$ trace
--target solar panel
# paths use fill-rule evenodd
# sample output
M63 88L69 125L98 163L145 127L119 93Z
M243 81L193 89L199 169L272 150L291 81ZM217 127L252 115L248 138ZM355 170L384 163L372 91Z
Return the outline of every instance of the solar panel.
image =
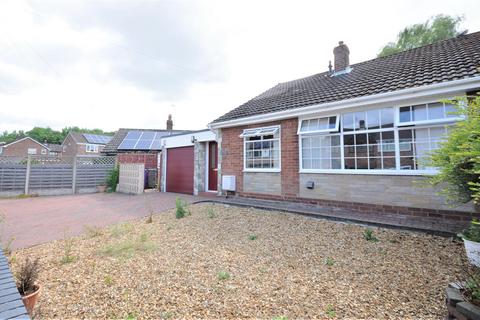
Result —
M88 143L97 144L107 144L112 138L111 136L92 134L83 134L84 138L86 139Z
M161 137L165 135L161 132L149 131L129 131L117 149L124 150L159 150L162 148L161 143Z

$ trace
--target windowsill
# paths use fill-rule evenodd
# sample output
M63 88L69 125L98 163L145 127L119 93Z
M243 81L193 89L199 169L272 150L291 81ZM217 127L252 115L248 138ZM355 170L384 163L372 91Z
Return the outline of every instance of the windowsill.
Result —
M280 173L281 171L281 169L244 169L243 172L252 173Z
M368 175L385 175L408 176L417 176L430 175L434 175L439 172L435 170L357 170L345 169L347 170L336 169L326 170L300 169L298 173L305 174L315 174L319 173L324 174L333 174Z

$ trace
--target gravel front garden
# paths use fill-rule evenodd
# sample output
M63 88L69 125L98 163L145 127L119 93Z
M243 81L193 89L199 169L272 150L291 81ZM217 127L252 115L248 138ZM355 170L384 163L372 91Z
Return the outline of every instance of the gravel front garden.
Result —
M181 219L175 219L175 209L154 216L151 224L142 219L104 229L86 228L85 235L16 251L9 257L14 270L27 257L34 258L39 257L42 268L40 276L42 291L37 311L42 319L103 318L131 319L192 318L251 318L274 319L318 318L439 319L445 316L444 291L448 283L455 280L467 263L461 242L450 239L416 233L373 228L373 234L368 234L367 227L313 219L291 214L214 204L197 204L189 207L190 214Z

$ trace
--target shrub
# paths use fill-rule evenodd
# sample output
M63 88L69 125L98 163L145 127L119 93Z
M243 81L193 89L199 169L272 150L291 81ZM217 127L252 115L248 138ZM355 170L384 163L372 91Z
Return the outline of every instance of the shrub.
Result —
M373 233L373 230L369 229L365 229L363 233L363 238L368 241L373 242L377 242L379 241L378 238L377 239Z
M442 142L439 149L435 150L431 155L428 165L439 169L438 175L430 176L428 180L431 185L442 185L440 193L445 196L448 202L457 203L465 203L473 200L478 209L480 205L480 96L472 98L459 98L455 101L448 101L456 104L457 108L456 114L465 118L456 124L451 130L447 140Z
M253 241L254 240L258 239L257 238L257 236L255 235L249 235L248 239Z
M187 202L181 198L177 197L176 200L176 218L179 219L184 218L187 214L188 216L187 203Z
M461 292L464 298L468 301L480 307L480 268L476 267L471 268L464 268L463 273L457 282L457 285L461 288Z
M228 280L230 278L230 274L228 272L224 271L219 271L221 272L218 272L217 276L219 280Z
M64 242L64 254L60 262L63 264L71 263L71 262L75 261L75 257L72 255L73 239L65 239Z
M333 258L328 257L325 261L325 264L328 266L333 266L335 262Z
M36 290L36 282L38 278L39 274L39 257L34 260L30 260L28 257L22 265L21 265L19 270L16 275L17 281L16 285L17 285L18 290L22 296L32 293Z
M112 192L115 192L116 190L117 185L119 181L119 168L117 165L115 168L109 171L106 181L107 185Z
M473 219L470 224L469 228L467 229L462 233L461 233L457 235L461 237L464 239L476 242L480 242L480 223L477 219Z
M213 209L214 208L209 208L208 211L208 218L216 218L216 215Z

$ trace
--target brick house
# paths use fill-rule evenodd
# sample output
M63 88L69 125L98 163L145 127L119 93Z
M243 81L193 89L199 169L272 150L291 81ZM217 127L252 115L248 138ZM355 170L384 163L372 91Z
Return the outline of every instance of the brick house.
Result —
M24 157L30 155L54 155L55 151L51 148L45 144L43 144L30 137L25 137L7 144L0 145L0 156L7 156Z
M84 133L76 132L69 132L65 138L62 144L62 155L68 156L85 155L100 155L103 150L105 146L112 138L111 136Z
M349 65L349 49L342 41L334 50L334 66L327 71L304 78L279 84L210 123L209 127L217 133L219 149L219 183L235 180L233 193L238 196L295 201L386 213L401 213L469 220L474 208L468 204L450 207L434 188L420 185L427 175L435 174L436 170L424 162L429 153L434 150L459 118L451 113L455 108L443 99L469 94L476 94L480 89L480 31L400 53L355 64ZM219 192L226 194L225 188Z

